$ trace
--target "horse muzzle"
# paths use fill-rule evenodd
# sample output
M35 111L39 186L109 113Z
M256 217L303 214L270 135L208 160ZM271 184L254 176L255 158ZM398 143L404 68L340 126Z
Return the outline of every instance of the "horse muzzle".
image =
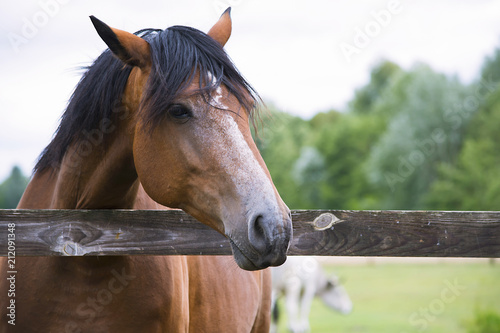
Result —
M227 233L232 249L234 258L240 268L247 270L257 270L266 268L270 266L278 266L282 264L286 261L286 255L292 236L292 229L291 216L288 208L285 215L278 218L277 214L270 214L260 213L251 215L247 222L247 230L234 233Z

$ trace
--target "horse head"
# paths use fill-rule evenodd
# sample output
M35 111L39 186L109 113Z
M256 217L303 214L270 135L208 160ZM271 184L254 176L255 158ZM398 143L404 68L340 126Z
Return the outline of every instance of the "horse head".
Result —
M337 276L333 275L331 277L325 278L323 282L323 286L319 289L317 293L321 298L326 305L335 310L343 314L349 314L352 310L353 305L351 300L346 290Z
M292 234L290 211L277 192L267 168L252 138L250 124L257 97L253 90L241 76L227 56L223 48L231 33L230 11L226 11L207 34L192 28L175 26L162 31L158 30L141 36L112 28L95 18L90 17L98 33L116 57L132 68L122 100L123 106L130 111L128 129L133 146L133 159L138 178L148 195L157 202L169 207L182 209L203 223L222 233L229 239L235 260L240 267L247 270L255 270L282 264L286 259L286 254Z

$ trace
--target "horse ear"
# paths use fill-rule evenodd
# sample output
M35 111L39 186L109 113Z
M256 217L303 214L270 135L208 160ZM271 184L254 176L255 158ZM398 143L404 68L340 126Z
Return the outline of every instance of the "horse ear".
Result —
M97 32L113 53L113 54L125 63L132 66L137 66L141 68L145 68L150 67L151 61L150 47L148 42L137 36L128 32L112 28L93 16L89 16Z
M219 20L215 24L209 31L207 34L215 40L222 46L224 46L228 40L231 34L232 26L231 18L230 14L231 10L231 7L228 7L221 16Z

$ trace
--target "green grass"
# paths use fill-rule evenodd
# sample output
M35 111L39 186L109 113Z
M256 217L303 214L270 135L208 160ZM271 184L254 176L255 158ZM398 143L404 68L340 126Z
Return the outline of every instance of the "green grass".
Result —
M353 302L353 312L345 317L327 308L318 299L314 301L310 316L311 333L353 332L360 333L366 332L373 333L410 333L414 332L437 333L465 333L478 310L487 309L500 314L500 267L498 263L494 265L478 263L452 264L386 264L351 266L325 266L326 271L335 273L345 280L344 284ZM282 315L278 332L287 332L283 303L281 303ZM459 286L459 289L449 288L450 284Z

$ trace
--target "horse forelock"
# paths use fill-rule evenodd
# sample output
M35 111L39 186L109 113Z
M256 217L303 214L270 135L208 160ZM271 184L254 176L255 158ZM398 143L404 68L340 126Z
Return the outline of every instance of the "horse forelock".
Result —
M151 72L141 105L144 112L145 123L154 127L163 116L168 107L187 91L195 79L198 79L198 89L191 93L201 95L207 103L213 102L212 97L219 87L223 85L227 88L230 94L234 95L240 104L247 112L252 113L260 100L257 93L238 71L220 44L204 33L194 28L183 26L174 26L167 29L145 37L151 46L152 62Z

